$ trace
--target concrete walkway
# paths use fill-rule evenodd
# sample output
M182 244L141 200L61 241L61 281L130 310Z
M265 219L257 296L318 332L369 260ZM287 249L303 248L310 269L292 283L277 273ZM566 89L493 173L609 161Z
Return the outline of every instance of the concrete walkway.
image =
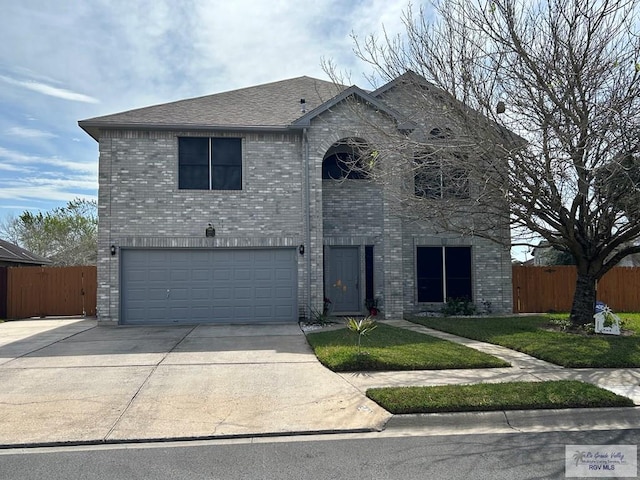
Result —
M0 446L116 442L148 440L334 432L373 431L382 429L391 416L346 381L323 367L317 360L298 325L163 327L97 327L95 320L68 319L64 320L29 320L0 323Z
M298 325L238 326L97 327L95 320L75 319L28 320L0 323L0 448L44 445L265 436L326 433L379 432L385 428L384 435L406 435L408 430L425 434L442 434L555 430L639 428L640 409L589 409L392 416L363 395L368 387L543 380L569 378L586 381L630 397L640 405L640 369L567 369L497 346L461 338L402 321L385 322L457 342L510 361L512 368L399 372L365 372L334 374L319 364Z
M346 380L363 392L370 388L393 386L471 384L471 383L525 381L530 382L552 380L578 380L596 385L632 399L636 405L640 405L640 368L608 369L568 369L500 346L461 337L435 330L403 320L391 320L384 323L440 338L482 351L511 363L512 367L508 368L476 369L432 370L396 372L353 372L339 374Z

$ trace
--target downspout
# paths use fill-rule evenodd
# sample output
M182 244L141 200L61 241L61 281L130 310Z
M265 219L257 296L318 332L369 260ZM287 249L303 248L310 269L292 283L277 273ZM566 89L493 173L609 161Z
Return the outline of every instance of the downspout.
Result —
M305 232L306 254L306 270L307 276L306 281L307 285L306 294L306 310L305 314L307 320L312 320L312 315L311 300L312 296L311 283L311 252L311 213L310 209L311 195L310 179L309 156L309 145L307 128L303 128L303 158L305 182L304 208L305 210Z

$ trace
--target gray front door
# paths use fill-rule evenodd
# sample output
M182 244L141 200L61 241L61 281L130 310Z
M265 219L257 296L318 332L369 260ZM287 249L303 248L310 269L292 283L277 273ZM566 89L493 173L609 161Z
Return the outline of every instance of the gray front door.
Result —
M172 323L170 324L296 322L298 318L297 301L297 260L295 250L289 248L253 249L121 249L121 303L122 323L130 324Z
M361 309L360 302L360 256L359 247L330 247L329 254L329 264L328 268L329 272L326 293L331 302L332 308L332 312L336 314L349 313L359 313Z

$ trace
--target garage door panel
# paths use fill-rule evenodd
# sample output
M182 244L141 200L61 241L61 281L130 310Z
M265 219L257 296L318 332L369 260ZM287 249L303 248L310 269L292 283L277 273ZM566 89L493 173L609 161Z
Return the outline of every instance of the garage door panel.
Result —
M222 287L212 288L212 296L213 300L217 302L221 302L228 301L232 299L232 288L224 286L226 287Z
M198 268L194 268L191 272L191 279L197 282L204 281L208 281L211 277L211 271L210 269Z
M233 298L237 300L251 300L253 294L253 290L252 288L244 287L236 287L233 291Z
M190 270L183 267L181 268L177 268L171 269L169 273L169 277L171 281L186 281L190 279Z
M123 323L232 323L297 321L297 265L298 257L294 249L217 249L213 250L183 249L123 249L121 253L121 279L122 303L121 310Z
M289 299L294 294L293 289L285 287L277 287L274 289L275 295L276 299Z
M230 280L232 279L232 271L227 267L215 265L213 272L213 282L219 281Z
M156 288L151 287L147 289L148 294L140 293L138 298L142 299L147 298L152 301L161 300L167 300L167 291L166 287Z
M191 289L191 296L193 300L208 300L212 297L210 288L197 288L195 287Z
M274 310L274 316L278 318L288 318L293 314L292 310L290 306L276 306Z
M257 287L254 292L255 294L255 298L260 299L268 299L272 297L272 289L268 287Z
M275 276L273 270L271 270L264 268L256 268L254 277L256 281L261 281L266 282L273 281L273 280Z
M251 281L253 276L253 273L250 267L242 267L237 269L236 269L233 276L234 280L243 281Z
M289 269L278 268L273 272L275 276L275 279L279 281L284 281L291 280L294 276L292 271L293 270Z

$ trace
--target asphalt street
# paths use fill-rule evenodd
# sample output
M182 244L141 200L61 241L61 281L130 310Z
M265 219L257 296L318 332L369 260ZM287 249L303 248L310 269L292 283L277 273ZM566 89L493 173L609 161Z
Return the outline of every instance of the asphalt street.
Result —
M381 433L251 439L219 441L113 445L96 447L68 447L9 450L0 453L0 480L44 479L51 480L93 479L98 480L133 479L145 480L156 479L188 480L207 479L279 479L338 480L342 479L411 480L437 479L486 480L565 479L565 445L636 445L640 439L640 430L632 430L439 436L412 435L396 437Z

